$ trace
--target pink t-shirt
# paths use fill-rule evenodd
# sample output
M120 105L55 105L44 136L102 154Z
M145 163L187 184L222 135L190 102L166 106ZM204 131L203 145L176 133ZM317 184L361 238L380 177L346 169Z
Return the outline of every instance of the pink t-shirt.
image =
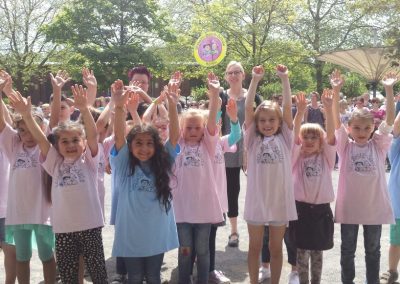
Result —
M40 154L40 150L38 146L30 148L25 148L22 143L16 131L7 125L0 134L0 149L10 162L10 168L9 185L6 217L6 225L31 224L43 224L50 225L50 203L46 196L46 190L43 181L43 175L44 173L39 160Z
M275 135L270 137L263 137L256 135L255 124L253 123L247 127L244 125L245 140L244 141L247 152L248 163L247 170L248 174L244 213L244 219L249 222L259 223L278 222L285 222L297 219L291 169L291 156L290 152L293 142L293 134L286 124L282 122L281 133Z
M301 154L301 145L294 144L292 154L292 162L293 166L292 169L294 184L295 199L298 201L314 204L323 204L332 202L335 199L332 182L332 172L335 164L336 152L336 145L333 146L328 144L324 141L321 152L317 154L306 157Z
M237 149L236 144L229 146L228 139L229 134L220 138L216 146L215 154L214 159L214 172L218 195L221 207L224 213L228 212L227 186L225 165L224 154L225 152L229 152L234 153Z
M104 223L97 187L97 181L99 158L99 154L93 157L88 146L83 156L74 162L65 162L53 146L42 165L49 174L53 177L52 190L52 201L53 205L52 212L52 217L53 231L56 233L65 233L81 231L98 227L102 227Z
M223 211L220 204L216 188L216 183L214 173L213 160L217 143L219 138L218 135L211 136L205 128L203 139L195 146L186 145L182 138L179 142L179 145L181 150L175 160L174 173L175 177L171 177L171 185L173 197L175 217L177 223L218 223L223 221Z
M2 178L0 184L0 218L6 218L7 198L8 194L9 176L10 165L9 161L5 155L3 154L3 150L0 149L0 172L2 176Z
M350 140L343 124L335 133L337 141L337 150L339 157L340 168L335 217L337 223L350 224L376 225L394 223L393 212L389 198L385 175L385 159L392 140L392 135L388 134L383 134L379 130L374 133L372 139L366 144L361 146L356 144L351 138Z

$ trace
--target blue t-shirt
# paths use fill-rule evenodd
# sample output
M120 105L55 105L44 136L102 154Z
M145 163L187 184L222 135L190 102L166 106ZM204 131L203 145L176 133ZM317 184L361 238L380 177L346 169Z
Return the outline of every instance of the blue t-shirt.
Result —
M394 213L395 219L400 219L400 175L398 174L400 169L400 136L393 139L391 147L388 154L391 166L391 168L388 185L389 192Z
M117 200L115 216L115 234L112 255L119 257L147 257L163 253L176 248L179 246L176 226L173 207L167 212L156 196L155 178L153 174L143 170L140 166L136 166L134 175L130 175L129 149L126 143L118 152L114 146L111 152L110 159L111 166L115 177L115 192L117 196ZM175 159L176 152L168 141L165 146L172 159Z

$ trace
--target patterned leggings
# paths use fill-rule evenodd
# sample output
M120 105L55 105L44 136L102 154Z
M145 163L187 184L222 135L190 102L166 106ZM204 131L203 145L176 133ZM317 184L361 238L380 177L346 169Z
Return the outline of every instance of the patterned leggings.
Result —
M298 268L300 284L306 284L310 283L309 280L309 262L311 256L311 284L318 284L321 282L321 278L323 258L323 251L309 250L297 249L297 268Z
M68 233L55 233L56 243L56 257L62 283L75 284L79 283L78 279L79 261L79 255L83 255L86 267L91 277L93 283L98 284L108 283L107 281L107 277L101 231L102 233L102 228L96 228L83 231Z

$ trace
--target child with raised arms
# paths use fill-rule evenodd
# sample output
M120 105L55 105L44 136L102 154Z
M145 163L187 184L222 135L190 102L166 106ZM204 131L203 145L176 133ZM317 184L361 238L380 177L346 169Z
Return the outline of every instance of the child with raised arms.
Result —
M294 184L294 191L298 216L298 220L290 222L290 234L292 243L297 249L297 266L300 284L309 283L309 262L311 262L311 283L320 284L321 280L323 257L323 251L333 247L333 231L334 227L333 214L329 204L335 199L332 182L332 172L335 164L336 150L332 107L333 97L333 91L325 89L321 98L324 110L326 133L318 123L306 123L301 125L307 108L307 104L304 93L298 93L297 98L297 112L294 121L294 143L292 153L292 168Z
M293 189L290 152L293 144L293 122L291 110L291 93L287 67L282 65L277 65L277 75L281 78L283 89L283 112L278 104L270 101L264 101L254 110L254 98L257 86L263 77L264 73L263 67L257 66L253 68L251 81L245 103L245 124L244 141L248 156L247 169L248 178L244 214L244 218L248 224L249 240L248 265L251 284L258 284L260 254L263 244L264 225L269 225L270 240L269 245L271 256L271 284L278 284L282 267L282 240L289 221L297 219Z
M8 236L13 236L15 242L17 265L16 263L18 283L29 283L30 275L30 260L32 256L32 235L34 232L38 249L39 257L43 265L45 283L54 283L55 277L54 240L54 235L50 221L50 210L51 202L46 190L43 180L43 171L40 164L40 147L29 128L27 119L19 114L16 114L13 118L16 130L12 129L4 120L3 107L0 107L0 149L10 162L10 167L9 184L6 217L6 231ZM32 120L35 120L39 127L44 131L46 127L43 121L43 117L40 113L32 111L30 104L26 111ZM11 103L13 96L21 96L18 92L10 90L7 95ZM14 109L19 112L19 108Z
M216 189L213 160L219 137L216 122L218 108L219 80L212 72L208 76L208 83L210 98L209 114L206 122L203 111L195 109L189 109L181 114L181 136L179 142L180 152L176 159L174 174L177 180L172 180L174 204L180 247L178 256L179 276L179 284L190 283L191 261L194 245L197 256L197 283L208 283L209 269L209 240L211 225L223 221L223 214Z
M9 98L10 102L15 109L22 114L27 127L38 144L43 160L42 166L53 178L51 191L52 209L52 223L56 241L56 257L62 283L78 283L78 277L79 255L82 254L93 283L107 283L107 278L101 232L104 224L102 212L97 190L98 158L98 150L97 135L94 121L88 107L86 90L81 86L74 85L72 89L75 107L80 110L85 126L74 122L69 122L59 125L53 129L55 140L55 146L51 145L42 131L33 119L30 111L31 105L29 96L27 100L18 94Z
M374 132L374 123L373 116L368 110L361 108L353 111L349 120L347 128L340 122L339 107L339 93L344 81L339 71L334 71L331 76L331 84L335 93L334 100L334 119L336 132L337 148L339 159L339 177L335 215L335 221L341 224L341 279L343 284L353 283L355 276L355 265L354 261L357 244L359 225L363 225L366 269L366 283L379 283L380 253L380 243L382 224L394 224L394 219L388 192L385 175L385 161L392 139L391 133L395 115L394 99L393 92L386 92L387 106L387 115L385 120L379 125L378 130ZM395 74L387 74L382 81L386 89L390 89L398 79ZM348 138L349 133L352 139Z

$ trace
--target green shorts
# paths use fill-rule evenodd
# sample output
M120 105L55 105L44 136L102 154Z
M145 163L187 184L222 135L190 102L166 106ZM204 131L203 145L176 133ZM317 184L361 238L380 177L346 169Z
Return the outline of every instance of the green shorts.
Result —
M390 243L391 245L400 246L400 219L396 219L396 224L394 224L390 225Z
M53 256L54 247L55 243L55 239L53 231L51 226L38 224L26 224L22 225L6 225L6 234L12 232L13 234L16 249L16 253L17 261L29 261L32 255L32 248L34 248L36 243L39 256L40 260L43 262L50 260Z

